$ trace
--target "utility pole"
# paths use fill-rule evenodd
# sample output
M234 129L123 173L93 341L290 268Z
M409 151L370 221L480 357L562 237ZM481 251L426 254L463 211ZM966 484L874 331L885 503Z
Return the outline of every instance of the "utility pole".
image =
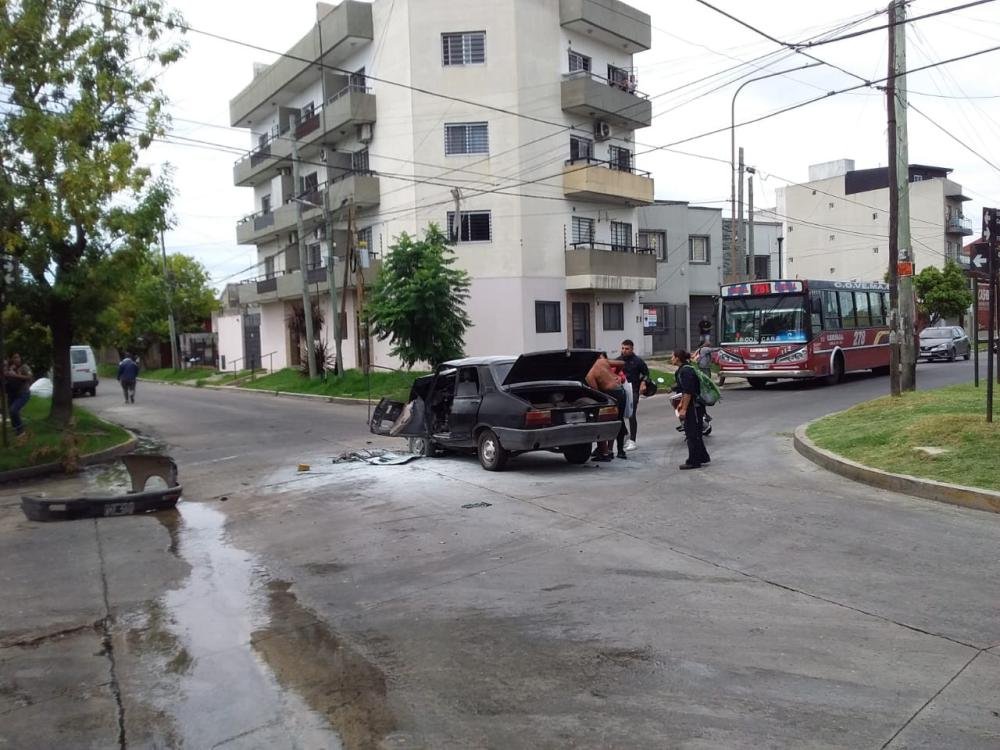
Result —
M753 187L753 174L755 174L755 169L748 166L748 225L747 234L748 254L747 267L750 280L757 280L754 257L755 244L754 246L754 210Z
M357 238L355 205L352 199L349 208L349 230L355 263L356 312L358 318L359 344L359 352L362 372L366 374L370 371L370 350L367 325L364 319L364 278L363 271ZM368 250L367 245L364 250L367 255Z
M163 271L167 297L168 309L168 321L173 369L176 371L180 369L177 336L176 323L173 304L173 282L168 268L164 237L164 232L161 226L160 231L160 239Z
M296 198L296 221L299 252L303 310L306 341L306 349L308 373L311 380L317 379L317 371L312 313L312 303L308 287L307 256L303 216L303 203ZM293 131L291 140L293 167L293 190L297 192L301 190L299 150L298 140ZM295 120L296 127L299 123L300 118L296 115Z
M734 281L746 281L745 266L745 242L743 205L744 199L744 150L741 146L738 150L738 219L734 228L737 248L736 255L737 262L733 267Z
M889 8L889 36L888 73L886 84L887 112L889 204L889 262L888 275L890 298L889 334L890 350L890 394L896 398L901 395L900 367L900 326L899 303L899 235L898 231L899 219L899 196L897 176L897 140L895 60L895 0L891 1Z
M783 278L783 246L784 236L777 236L778 262L778 271L777 278Z
M324 197L324 219L327 235L327 276L330 298L331 322L335 351L335 376L343 375L342 346L340 324L340 315L338 310L334 260L335 256L334 247L334 231L332 213L328 205L329 191Z
M905 23L905 4L903 0L892 0L889 9L889 78L887 87L889 127L890 226L894 205L896 214L895 231L889 228L896 241L896 273L898 313L899 391L911 391L916 389L915 311L912 279L914 267L910 230L906 78L900 72L906 70Z
M2 431L2 447L7 449L8 445L7 416L8 416L6 379L6 363L5 338L3 324L3 314L6 304L7 262L7 255L0 249L0 431Z

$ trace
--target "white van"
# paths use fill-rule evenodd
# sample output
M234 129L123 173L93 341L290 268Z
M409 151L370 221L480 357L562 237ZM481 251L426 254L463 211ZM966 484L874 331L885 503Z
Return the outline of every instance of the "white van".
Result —
M88 393L92 396L96 396L96 391L98 383L98 378L96 358L92 348L86 345L72 345L70 351L70 359L72 378L72 390L74 395Z

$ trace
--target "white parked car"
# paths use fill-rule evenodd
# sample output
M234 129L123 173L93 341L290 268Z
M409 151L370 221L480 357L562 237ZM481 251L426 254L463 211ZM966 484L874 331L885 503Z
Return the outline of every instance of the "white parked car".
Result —
M96 390L98 383L98 379L96 358L92 348L86 345L73 345L70 349L70 360L72 376L72 390L74 395L78 393L88 393L92 396L96 396Z

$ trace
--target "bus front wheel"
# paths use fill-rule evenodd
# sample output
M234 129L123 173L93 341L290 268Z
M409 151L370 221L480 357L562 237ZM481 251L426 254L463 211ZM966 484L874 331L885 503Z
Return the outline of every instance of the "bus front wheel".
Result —
M826 383L829 385L834 385L839 383L843 380L845 369L843 357L840 353L834 356L831 372L826 378Z
M756 390L763 389L766 385L768 381L766 378L758 377L748 377L747 381L751 388Z

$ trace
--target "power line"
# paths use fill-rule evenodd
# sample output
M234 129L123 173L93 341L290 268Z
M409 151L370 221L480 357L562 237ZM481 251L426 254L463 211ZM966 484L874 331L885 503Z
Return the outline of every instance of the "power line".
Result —
M908 103L909 108L912 109L946 135L999 173L1000 173L1000 166L981 154L938 123L928 115L911 103Z

